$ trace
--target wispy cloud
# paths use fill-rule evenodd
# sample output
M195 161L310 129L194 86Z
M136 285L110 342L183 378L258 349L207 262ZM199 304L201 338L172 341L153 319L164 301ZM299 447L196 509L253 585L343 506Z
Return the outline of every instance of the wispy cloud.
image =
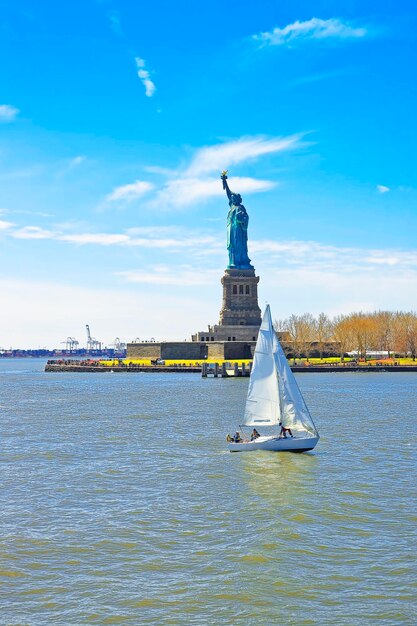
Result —
M5 104L1 105L0 106L0 122L10 122L14 121L19 113L19 109L11 105Z
M117 245L153 249L166 250L174 253L185 249L200 256L201 251L218 251L220 247L218 238L209 233L196 230L186 230L175 227L154 227L133 228L121 233L106 233L84 232L66 233L62 231L63 224L60 230L50 230L31 225L13 229L15 225L9 222L0 221L0 230L5 230L6 234L16 239L27 240L50 240L82 246L87 245L113 246Z
M264 136L245 137L235 140L201 148L197 151L186 172L188 176L195 176L216 171L219 172L224 169L233 165L250 160L256 159L264 155L294 149L302 145L302 134L296 134L285 137L278 137L268 138Z
M139 57L136 57L135 60L137 68L137 72L138 76L145 88L145 93L147 97L152 97L156 91L156 87L154 83L150 77L150 72L146 68L146 64L145 60Z
M84 155L79 155L69 160L69 167L72 168L79 166L79 165L85 161L87 157Z
M295 134L285 137L275 137L269 138L264 136L244 137L239 139L203 147L197 150L182 174L176 177L172 175L158 193L156 203L162 207L187 207L197 200L203 201L212 197L225 195L219 179L221 170L237 164L257 159L267 154L276 153L295 149L305 145L302 139L304 134ZM276 186L278 182L247 177L233 177L233 184L240 193L251 193L268 191ZM208 175L216 173L216 178Z
M377 185L376 187L378 192L381 194L384 194L390 191L390 187L383 185Z
M417 273L417 249L404 250L393 248L384 249L343 247L325 245L315 241L281 240L268 239L256 240L250 239L249 244L249 255L265 267L284 268L308 268L315 271L346 273L359 271L373 273L380 272L383 265L387 271L408 271ZM46 229L33 225L17 228L10 222L0 221L0 230L7 236L23 240L51 240L77 245L124 246L153 250L165 250L169 255L186 250L190 258L203 260L208 254L212 259L226 255L225 246L217 231L179 228L174 226L161 227L155 226L133 228L122 232L104 233L84 232L66 233L61 230Z
M218 282L220 268L216 270L201 270L197 272L191 267L177 267L174 269L169 266L160 265L140 270L131 270L114 273L115 275L123 278L126 282L148 284L153 285L195 286Z
M88 244L105 245L110 245L123 244L127 243L130 239L128 235L122 234L100 233L81 233L77 234L55 235L55 238L61 241L82 245Z
M27 226L16 230L11 233L11 237L18 239L33 239L37 240L44 239L51 239L55 238L55 234L53 231L47 230L37 226Z
M108 18L112 29L116 35L121 36L123 35L123 31L121 23L120 17L117 11L113 9L108 12Z
M0 220L0 231L7 230L14 226L14 224L10 222L2 220Z
M155 166L149 166L145 168L148 172L165 177L165 181L160 186L151 202L153 208L158 207L162 209L178 208L189 206L197 200L203 201L216 196L224 196L220 179L220 171L233 165L248 161L255 160L267 154L292 150L308 145L303 139L306 133L300 133L284 137L274 137L270 138L263 136L246 137L197 149L194 155L190 160L188 166L175 170L169 170ZM146 181L135 181L137 182L116 188L106 197L107 202L122 201L130 201L142 196L156 187L153 183ZM278 183L274 181L244 177L233 177L233 184L240 193L246 193L265 192L275 187ZM210 176L215 173L216 177Z
M139 181L139 180L134 183L129 184L115 188L106 198L107 202L122 201L129 202L134 200L142 196L150 191L154 188L153 184L147 181Z
M252 37L263 45L289 45L297 40L302 41L312 39L316 40L335 39L342 40L359 38L363 38L368 32L367 28L363 27L356 27L347 22L338 18L322 19L315 17L311 19L303 22L297 21L282 28L277 27L268 32L262 32Z
M77 156L67 159L63 163L60 163L61 166L56 173L56 177L60 177L64 176L73 170L76 169L83 163L88 159L85 155L77 155Z
M404 250L391 248L383 249L374 249L342 247L324 245L314 241L287 241L260 240L250 242L250 252L261 258L265 257L269 263L283 267L307 267L319 271L332 271L342 273L348 273L352 271L368 271L372 273L380 270L381 266L417 272L417 250Z
M219 197L224 195L220 179L208 178L204 179L196 178L180 178L174 180L168 181L164 188L158 193L156 203L162 207L165 206L184 207L199 201L203 201L213 197ZM268 191L278 184L272 181L256 179L247 177L233 177L233 183L239 191L239 193L250 193Z

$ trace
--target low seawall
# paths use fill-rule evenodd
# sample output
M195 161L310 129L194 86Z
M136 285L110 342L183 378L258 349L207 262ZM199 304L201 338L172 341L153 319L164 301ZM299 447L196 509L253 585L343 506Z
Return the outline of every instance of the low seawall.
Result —
M113 367L96 365L86 365L50 364L45 365L45 372L66 372L89 373L138 373L142 372L165 373L179 372L184 373L201 373L201 367L189 366L115 366Z
M160 365L142 366L137 365L129 366L107 366L86 364L86 365L77 364L73 365L67 364L52 364L48 363L45 367L45 372L109 373L202 373L202 367L198 366L168 366ZM369 372L417 372L417 365L413 366L398 365L394 366L336 365L325 365L321 366L291 366L292 371L296 373L326 373L333 372L337 373L356 372L360 373ZM239 370L238 376L242 376L241 370ZM248 371L243 375L250 375Z
M291 366L292 372L305 373L312 372L310 373L327 372L375 372L417 372L417 366L404 366L400 365L396 366L365 366L356 365L354 366L333 365L329 366Z

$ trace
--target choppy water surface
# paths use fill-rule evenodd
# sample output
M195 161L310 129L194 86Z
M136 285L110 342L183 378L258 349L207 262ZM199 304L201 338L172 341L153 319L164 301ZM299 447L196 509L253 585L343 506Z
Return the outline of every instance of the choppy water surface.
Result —
M225 433L233 431L242 414L248 380L201 379L198 375L120 374L44 374L41 360L1 360L0 389L2 481L5 495L1 511L1 624L14 625L136 624L291 625L328 624L415 624L416 565L415 560L417 512L415 506L416 374L306 374L297 376L322 437L313 454L266 453L229 454L225 448Z

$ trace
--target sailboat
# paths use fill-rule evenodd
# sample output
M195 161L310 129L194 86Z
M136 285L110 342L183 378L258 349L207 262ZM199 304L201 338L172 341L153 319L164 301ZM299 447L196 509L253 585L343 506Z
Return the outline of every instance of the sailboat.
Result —
M253 427L258 436L254 439L244 436L237 442L228 437L228 447L231 452L259 450L304 452L313 449L319 440L319 435L297 383L288 363L273 326L269 304L267 305L259 332L255 350L247 397L243 423L239 428ZM257 433L258 428L262 430L261 434Z

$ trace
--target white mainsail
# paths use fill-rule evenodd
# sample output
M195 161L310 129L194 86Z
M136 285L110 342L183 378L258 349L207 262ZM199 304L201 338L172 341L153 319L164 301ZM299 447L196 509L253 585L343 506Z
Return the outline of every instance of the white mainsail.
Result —
M272 426L281 423L284 427L293 429L298 432L306 432L311 436L318 436L318 434L303 397L273 328L269 304L267 306L263 318L256 345L245 410L244 425L251 426Z
M271 333L271 325L269 306L265 312L259 332L255 350L249 385L244 417L244 425L249 426L255 426L259 425L271 426L279 424L281 420L281 411L276 361L274 353L274 347L273 336L276 337L274 332Z

